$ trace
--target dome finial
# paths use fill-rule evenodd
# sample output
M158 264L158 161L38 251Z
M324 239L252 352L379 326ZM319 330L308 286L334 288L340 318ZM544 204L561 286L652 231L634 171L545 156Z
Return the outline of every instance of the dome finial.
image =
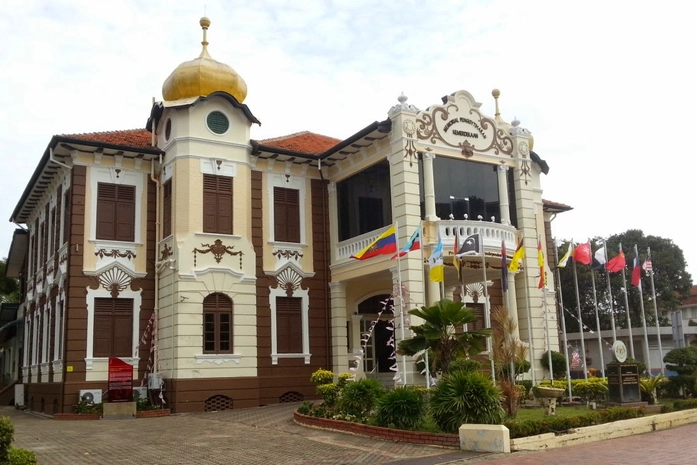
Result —
M204 16L200 19L199 23L203 31L203 39L201 43L203 47L202 51L201 56L209 54L207 52L207 46L209 43L207 39L207 31L211 23L210 19Z

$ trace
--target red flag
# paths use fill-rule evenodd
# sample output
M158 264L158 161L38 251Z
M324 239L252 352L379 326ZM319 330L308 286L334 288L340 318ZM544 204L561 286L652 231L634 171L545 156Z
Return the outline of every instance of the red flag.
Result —
M590 243L586 243L584 244L580 244L575 248L574 253L574 260L578 263L586 265L591 265L591 252Z
M538 238L538 265L540 272L540 277L538 285L538 288L541 289L546 285L546 278L544 262L544 258L542 248L541 242Z
M637 287L640 285L641 281L641 270L640 261L638 256L635 256L633 265L632 276L632 284Z
M619 272L626 267L626 263L625 256L623 251L620 251L618 255L610 260L606 264L606 268L609 272L614 273Z

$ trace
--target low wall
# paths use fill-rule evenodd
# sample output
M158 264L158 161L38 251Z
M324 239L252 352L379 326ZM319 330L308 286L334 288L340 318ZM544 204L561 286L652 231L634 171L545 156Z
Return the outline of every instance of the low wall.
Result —
M300 414L296 411L294 415L295 422L306 426L322 429L339 431L364 436L390 441L429 445L436 446L459 449L460 445L459 436L454 434L445 434L410 431L380 427L345 421L314 417Z
M674 427L697 422L697 409L687 410L626 420L574 429L564 434L557 435L549 433L521 438L511 439L511 451L529 451L556 448L628 436L667 429Z

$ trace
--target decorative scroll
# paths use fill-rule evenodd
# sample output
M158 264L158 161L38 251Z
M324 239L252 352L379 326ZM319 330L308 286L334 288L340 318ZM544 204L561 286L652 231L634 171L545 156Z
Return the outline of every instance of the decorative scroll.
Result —
M166 244L164 244L161 251L160 252L160 261L163 261L167 259L173 255L173 249Z
M111 292L112 298L117 298L120 292L126 289L134 278L117 266L115 266L99 275L98 279L100 283L104 288L106 290Z
M410 119L406 119L403 124L403 129L406 135L406 139L405 152L404 158L409 158L409 166L412 167L414 159L416 158L417 152L415 141L413 138L416 128L414 121Z
M303 257L303 253L299 251L295 250L278 250L273 252L273 255L277 257L278 259L283 258L289 260L293 257L296 261L300 258Z
M95 252L95 256L98 256L101 260L105 257L118 258L126 258L129 260L136 258L136 254L129 250L122 252L116 249L107 250L105 249L101 249Z
M233 256L239 255L240 268L242 268L242 259L243 253L240 251L233 251L234 246L225 246L220 239L216 239L213 244L202 244L200 249L195 247L193 251L194 257L194 266L196 266L197 260L197 253L204 254L212 253L216 263L220 263L225 254Z
M528 159L524 159L521 163L520 171L520 175L519 176L523 178L525 185L527 185L531 176L531 170Z

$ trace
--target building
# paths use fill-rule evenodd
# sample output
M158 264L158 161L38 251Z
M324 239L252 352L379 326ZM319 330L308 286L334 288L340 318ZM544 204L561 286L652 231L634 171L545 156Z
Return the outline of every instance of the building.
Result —
M465 90L453 93L422 111L401 96L383 121L372 122L344 141L307 132L259 141L250 138L252 127L260 122L245 104L246 83L232 68L209 57L207 35L210 20L202 17L203 49L199 57L178 66L163 84L163 101L154 102L146 129L52 137L10 220L25 227L9 254L25 289L21 310L25 331L21 377L27 407L49 413L68 411L84 390L106 391L108 357L120 357L133 365L134 378L161 387L168 404L178 412L244 407L300 400L315 394L309 375L320 367L339 373L354 370L410 384L425 382L409 359L392 360L391 340L409 336L409 321L398 308L393 332L390 309L382 304L401 283L405 310L440 300L439 284L430 282L424 260L441 238L445 252L445 295L472 303L485 321L484 303L506 306L519 322L521 340L531 343L538 378L542 377L541 355L548 346L558 350L552 273L541 287L536 249L547 240L548 223L559 205L544 210L540 177L549 167L533 150L533 136L516 121L505 122L497 109L492 117L484 115L474 97ZM423 223L422 250L392 261L388 255L361 261L350 258L395 224L400 245ZM481 233L485 257L467 258L459 285L452 262L456 230L460 238ZM509 291L502 293L502 244L510 257L521 240L528 251L519 273L508 274ZM373 331L366 344L361 340L366 331Z

